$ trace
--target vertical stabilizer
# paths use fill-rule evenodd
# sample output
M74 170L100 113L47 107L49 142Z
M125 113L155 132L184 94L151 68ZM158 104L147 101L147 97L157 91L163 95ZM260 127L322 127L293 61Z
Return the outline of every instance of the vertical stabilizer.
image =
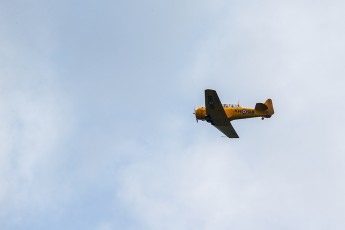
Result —
M272 100L271 99L267 99L265 103L264 103L268 108L267 112L268 112L269 115L273 115L274 114L274 110Z

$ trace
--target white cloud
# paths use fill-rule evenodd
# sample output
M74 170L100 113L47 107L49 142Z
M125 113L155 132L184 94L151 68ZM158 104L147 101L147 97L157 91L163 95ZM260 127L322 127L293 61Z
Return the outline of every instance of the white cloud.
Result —
M8 13L2 14L2 28L0 32L3 36L1 40L2 48L0 79L0 204L1 227L22 226L30 222L34 222L35 217L49 210L54 210L59 206L59 202L63 200L66 192L65 186L58 176L60 167L59 146L69 135L72 130L71 109L68 102L61 91L54 68L51 62L51 53L54 48L54 43L46 26L47 21L37 24L37 14L28 20L27 15L31 11L21 5L16 8L9 4L4 8L17 15L16 21L12 22ZM34 31L30 31L31 24L35 24Z
M287 228L302 229L309 228L322 229L330 223L336 229L341 229L345 222L341 218L345 204L342 197L345 187L341 181L345 173L342 166L343 160L338 148L332 148L326 152L322 147L318 150L307 140L302 140L303 144L298 145L298 140L291 138L274 143L274 138L264 143L259 144L253 139L247 139L243 142L237 141L200 139L192 144L186 149L167 149L139 157L122 170L119 176L119 191L118 198L123 201L127 208L132 211L132 215L143 222L144 229L233 229L266 229Z
M263 169L259 166L251 168L245 158L241 156L243 152L236 150L224 141L210 142L203 140L203 146L196 142L189 148L178 153L169 151L159 153L160 157L142 159L127 168L121 175L120 197L146 225L148 229L225 229L241 227L243 229L251 229L255 226L259 229L267 226L265 222L271 222L266 215L276 216L280 214L291 214L292 210L282 211L273 210L279 205L283 210L289 207L289 199L295 203L294 187L289 187L285 180L277 178L276 175L264 175L265 171L258 173L256 172ZM278 184L270 186L270 179ZM272 197L272 192L277 194Z
M267 91L279 94L281 90L289 87L295 91L293 97L297 93L303 94L305 89L317 89L319 85L333 82L332 86L336 86L338 82L344 83L340 76L344 69L340 63L343 57L344 46L342 42L344 35L342 22L344 18L335 8L344 8L343 3L335 2L329 3L323 2L313 3L303 2L275 3L270 0L263 3L245 3L236 5L235 10L230 3L226 11L232 12L218 17L218 22L213 31L200 39L195 48L195 61L184 76L192 82L186 86L196 85L202 88L206 86L216 87L224 91L230 91L237 94L246 89L254 93L249 96Z
M6 73L2 73L0 106L1 126L0 137L1 135L1 172L0 176L2 184L0 202L3 203L1 213L7 212L12 209L23 208L25 209L33 205L38 209L42 206L44 208L55 203L52 198L56 195L54 189L59 189L51 183L55 176L51 175L58 165L56 156L59 142L65 138L69 132L68 123L63 110L67 108L61 103L64 103L63 99L59 97L53 86L49 81L49 73L45 72L27 72L25 76ZM30 78L34 81L41 81L41 83L35 84L23 84L26 78Z

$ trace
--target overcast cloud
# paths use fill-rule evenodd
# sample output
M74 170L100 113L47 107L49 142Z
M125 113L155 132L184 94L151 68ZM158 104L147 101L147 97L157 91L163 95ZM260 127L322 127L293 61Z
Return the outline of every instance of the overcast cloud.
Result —
M345 160L343 106L345 79L344 57L345 53L345 4L341 1L180 1L84 1L22 1L0 2L0 229L266 229L344 229L345 198ZM223 103L238 103L249 108L272 97L276 114L270 119L255 119L232 122L241 138L236 140L223 138L220 132L205 122L195 123L193 108L204 105L204 88L216 89Z

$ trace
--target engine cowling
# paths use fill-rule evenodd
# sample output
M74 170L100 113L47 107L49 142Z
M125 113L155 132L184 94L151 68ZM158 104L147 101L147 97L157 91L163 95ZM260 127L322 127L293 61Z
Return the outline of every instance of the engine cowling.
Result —
M195 116L197 120L206 120L206 109L203 107L199 107L195 109Z

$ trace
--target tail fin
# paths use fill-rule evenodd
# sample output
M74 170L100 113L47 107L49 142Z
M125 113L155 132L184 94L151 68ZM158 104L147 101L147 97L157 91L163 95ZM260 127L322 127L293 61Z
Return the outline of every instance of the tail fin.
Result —
M271 99L267 99L265 103L264 104L268 107L267 112L268 115L270 116L274 114L274 110L272 100Z

